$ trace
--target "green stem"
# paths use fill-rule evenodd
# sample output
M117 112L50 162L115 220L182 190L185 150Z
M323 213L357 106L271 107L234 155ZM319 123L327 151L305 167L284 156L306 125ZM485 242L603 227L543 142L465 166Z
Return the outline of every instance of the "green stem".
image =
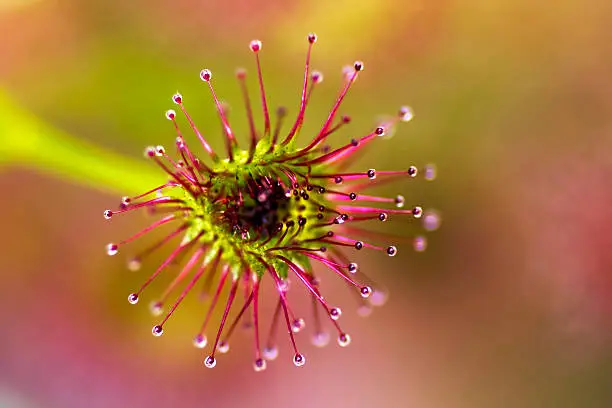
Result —
M119 195L132 194L163 183L163 176L152 166L148 165L144 159L138 160L126 157L74 137L47 124L31 113L15 105L4 91L0 90L0 166L13 165L24 165L46 174L50 174L95 189Z

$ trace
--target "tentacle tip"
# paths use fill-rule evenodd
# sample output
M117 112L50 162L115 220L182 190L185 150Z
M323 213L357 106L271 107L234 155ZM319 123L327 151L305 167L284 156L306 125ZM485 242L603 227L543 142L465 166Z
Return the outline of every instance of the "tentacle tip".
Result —
M383 305L387 302L388 298L388 293L385 291L378 289L374 290L372 294L368 300L371 305L374 306L381 306Z
M247 73L246 69L242 68L237 68L235 72L236 77L239 79L245 79L247 74Z
M250 42L249 47L251 50L251 51L256 53L260 51L262 47L262 42L259 40L255 39Z
M435 180L437 171L436 166L433 164L429 164L425 166L424 171L424 177L427 181L431 181Z
M300 367L304 365L306 361L306 360L305 356L299 353L296 353L294 356L293 361L296 367Z
M345 333L340 333L338 337L338 344L342 347L346 347L350 344L351 340L351 338L349 334Z
M307 39L310 44L315 44L318 38L316 34L311 32L311 33L308 34Z
M173 121L176 117L176 113L174 110L170 109L166 111L165 114L166 119Z
M395 204L397 208L403 208L405 203L405 199L404 196L400 195L397 195L394 200Z
M265 360L261 358L259 358L255 360L253 365L254 369L256 372L260 372L265 370L267 365Z
M147 158L151 158L155 156L156 154L155 147L151 146L149 146L145 148L144 152L144 156Z
M441 223L442 219L438 211L434 210L428 210L424 212L422 219L424 229L428 231L434 231L440 228Z
M180 105L182 102L182 98L183 98L181 94L177 92L172 97L173 102L176 104Z
M203 349L207 344L207 338L206 336L202 334L199 334L195 336L193 340L193 345L197 348Z
M128 302L133 305L137 304L139 299L139 298L138 294L134 293L130 293L132 294L128 295Z
M156 325L152 328L152 332L153 336L158 337L160 337L163 333L163 329L161 325Z
M333 307L335 308L331 308L329 312L329 315L332 320L337 320L341 317L342 313L341 309L337 307Z
M217 350L221 353L225 354L226 353L229 351L230 347L229 343L225 340L221 340L217 346Z
M204 69L200 71L200 77L202 81L206 82L210 82L210 81L212 78L212 72L208 69Z
M138 271L141 267L141 262L138 258L134 258L130 260L129 259L127 267L130 271L134 272Z
M399 115L400 119L404 122L407 122L413 119L414 115L413 110L408 106L402 106L399 111Z
M278 356L278 348L275 346L268 346L263 349L262 354L265 359L269 361L271 361L275 360Z
M418 236L414 238L413 243L413 247L416 252L423 252L426 250L427 246L427 239L423 236Z
M305 328L305 322L303 318L298 318L294 320L291 325L291 328L294 333L298 333Z
M153 301L149 306L150 311L153 316L160 316L163 312L163 303L160 301Z
M109 243L106 247L106 251L109 256L113 256L117 254L118 252L118 245L114 243Z
M212 356L210 355L206 357L204 361L204 365L208 368L214 368L216 365L216 359Z

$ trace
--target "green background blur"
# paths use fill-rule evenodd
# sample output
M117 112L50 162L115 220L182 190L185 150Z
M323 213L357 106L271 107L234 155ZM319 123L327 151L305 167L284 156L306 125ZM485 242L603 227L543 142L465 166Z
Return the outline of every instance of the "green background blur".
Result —
M443 407L612 407L612 91L611 2L603 0L570 1L398 0L220 1L0 0L0 180L2 227L0 238L0 407ZM247 131L233 70L242 65L253 71L253 58L246 45L255 37L263 41L262 61L271 106L285 105L296 113L308 31L318 33L312 64L327 76L315 94L302 137L313 133L336 96L342 65L361 58L366 68L341 111L352 116L351 130L335 137L336 144L371 127L378 117L408 103L417 113L413 122L401 125L392 139L379 141L353 168L391 169L436 162L440 176L433 184L418 180L397 183L389 193L402 192L409 202L441 210L444 226L430 235L429 250L421 255L402 245L398 256L391 259L374 253L359 260L375 279L393 289L388 303L366 319L358 317L342 284L331 278L324 281L326 292L344 307L343 323L354 339L346 350L333 343L323 350L310 347L307 335L297 335L309 362L299 370L291 364L288 340L282 339L280 357L259 375L252 372L252 334L236 333L229 355L221 355L214 371L203 368L203 353L189 344L203 314L194 300L176 314L159 340L149 334L154 321L144 305L129 307L125 298L148 274L149 264L138 274L125 270L125 253L109 259L104 253L104 244L123 238L147 222L138 216L104 222L101 211L117 204L118 197L150 188L160 175L142 156L142 149L149 144L171 144L175 134L162 112L172 107L170 96L179 89L198 124L212 134L219 130L210 95L196 75L205 66L214 72L217 92L234 107L232 121L238 135ZM386 225L407 236L417 231L400 220ZM164 287L158 283L147 295L147 302ZM296 298L296 310L309 304Z

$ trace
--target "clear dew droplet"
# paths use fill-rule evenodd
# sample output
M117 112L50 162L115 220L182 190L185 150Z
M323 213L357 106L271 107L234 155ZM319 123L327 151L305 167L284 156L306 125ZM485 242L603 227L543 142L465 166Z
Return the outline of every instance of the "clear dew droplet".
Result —
M407 174L411 177L416 177L418 173L418 168L415 166L410 166L407 171Z
M354 274L358 272L359 266L358 268L358 264L353 262L354 263L350 263L347 268L349 272Z
M204 361L205 366L208 368L214 368L216 365L216 360L215 358L211 356L207 356Z
M306 361L306 360L303 354L298 353L294 355L293 361L295 365L295 366L300 367L304 365Z
M275 360L278 356L278 348L275 346L268 346L270 347L265 347L262 351L262 355L266 360L271 361Z
M113 256L117 254L118 252L118 245L116 244L111 243L107 245L106 249L109 256Z
M249 45L250 49L254 52L257 52L261 50L262 46L262 42L259 40L252 40Z
M207 344L207 338L206 336L202 334L199 334L195 336L193 340L193 345L197 348L203 349Z
M159 316L162 314L163 310L163 306L162 302L158 301L153 301L155 302L151 302L149 306L150 311L153 316Z
M406 122L411 121L414 116L414 114L412 110L409 106L403 106L400 110L400 117L402 121Z
M362 297L365 298L369 298L372 293L372 289L368 286L363 286L365 287L361 287L360 292Z
M289 290L290 286L290 281L289 279L285 279L280 281L279 288L281 291L286 292Z
M147 147L146 147L143 154L144 154L145 158L149 158L155 156L155 149L153 146L149 146Z
M292 330L294 333L298 333L302 330L303 330L305 326L305 322L303 318L298 318L293 321L291 326Z
M229 343L226 341L222 341L218 343L217 349L219 352L224 354L228 352L230 348Z
M326 346L329 342L330 340L330 336L328 332L320 331L322 332L317 332L312 335L311 342L314 346L321 348Z
M207 69L203 69L200 73L200 77L203 81L208 82L212 79L212 75L211 71Z
M163 329L161 325L157 325L152 328L152 334L156 337L158 337L162 335L163 333Z
M105 219L109 220L110 219L111 219L113 214L111 210L105 210L103 214Z
M258 372L264 371L266 368L266 362L264 359L260 358L255 360L253 366L255 371Z
M133 305L138 303L139 298L137 294L135 293L131 293L128 297L128 302Z
M129 261L127 267L130 271L134 272L139 270L141 266L141 261L135 258Z
M341 333L338 337L338 343L341 347L345 347L349 345L351 341L351 338L349 334L345 333Z
M426 250L427 246L427 241L426 237L422 236L418 236L414 238L413 243L413 247L416 252L422 252Z
M395 203L397 208L402 208L404 207L405 199L402 195L397 195L395 199Z
M334 320L338 320L342 314L342 312L340 308L336 307L330 309L329 314L330 318Z
M170 109L165 112L165 117L169 120L173 120L176 116L176 112L174 110Z

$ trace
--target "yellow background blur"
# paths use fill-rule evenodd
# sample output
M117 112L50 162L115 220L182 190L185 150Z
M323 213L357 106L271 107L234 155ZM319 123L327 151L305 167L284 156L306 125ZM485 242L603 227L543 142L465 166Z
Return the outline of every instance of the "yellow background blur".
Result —
M406 407L431 408L564 407L611 407L612 401L612 95L611 1L513 1L457 0L225 1L0 0L0 214L0 407ZM394 259L372 254L359 260L375 279L391 288L389 302L366 319L357 316L343 285L330 277L324 281L327 293L340 301L353 343L344 350L333 343L323 350L310 346L307 335L297 335L309 362L301 370L292 366L288 341L281 335L281 355L261 375L252 372L252 334L236 333L229 355L221 355L214 371L203 367L203 353L189 345L203 314L195 300L177 313L160 340L149 335L154 320L144 304L129 308L125 297L147 276L152 264L135 275L124 268L125 254L108 259L103 245L128 235L147 220L137 216L106 223L101 215L137 180L149 180L153 168L142 159L141 150L150 143L170 145L175 135L162 113L172 106L170 95L180 89L200 127L219 129L209 94L196 75L204 66L213 70L218 93L233 106L232 116L238 135L247 131L233 70L240 65L253 70L253 58L246 45L255 37L263 41L262 61L271 106L284 105L296 113L308 31L318 33L312 64L327 76L314 98L302 136L313 133L335 98L343 65L361 58L366 68L341 111L352 116L350 131L337 136L336 143L370 128L378 117L408 103L415 109L415 120L399 127L393 139L380 141L353 167L389 169L436 162L439 176L435 183L401 182L392 187L412 202L441 210L444 226L430 235L429 250L419 255L406 248ZM397 233L414 233L413 227L399 221L386 224ZM163 287L158 284L148 294L150 299ZM296 296L296 308L309 306Z

